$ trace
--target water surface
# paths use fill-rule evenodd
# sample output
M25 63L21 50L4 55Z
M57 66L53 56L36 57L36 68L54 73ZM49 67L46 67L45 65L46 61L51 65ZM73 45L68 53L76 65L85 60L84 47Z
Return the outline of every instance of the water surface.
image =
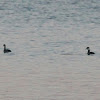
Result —
M99 36L100 28L100 0L82 0L84 1L76 0L18 0L1 0L0 3L0 52L0 83L0 99L5 100L68 100L100 100L100 77L99 79L100 73L100 43L99 45L100 39L100 34ZM5 45L13 51L11 53L5 54L3 52L3 44L7 44ZM86 49L88 45L96 54L93 56L88 56Z

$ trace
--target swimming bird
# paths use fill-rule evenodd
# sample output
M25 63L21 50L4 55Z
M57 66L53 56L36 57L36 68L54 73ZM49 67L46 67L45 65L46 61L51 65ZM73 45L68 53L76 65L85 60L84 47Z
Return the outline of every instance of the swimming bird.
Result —
M8 53L12 51L11 50L6 48L6 45L4 43L3 47L4 45L4 50L3 51L4 53Z
M85 48L88 50L87 54L90 55L96 54L94 52L90 52L90 48L89 47Z

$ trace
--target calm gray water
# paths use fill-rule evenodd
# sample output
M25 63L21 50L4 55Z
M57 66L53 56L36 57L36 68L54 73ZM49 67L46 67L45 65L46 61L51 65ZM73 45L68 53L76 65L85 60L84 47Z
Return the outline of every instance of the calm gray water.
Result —
M0 100L100 100L100 0L0 0L0 59ZM6 54L3 53L3 46L4 42L13 52ZM96 54L93 56L88 56L86 48L88 45Z

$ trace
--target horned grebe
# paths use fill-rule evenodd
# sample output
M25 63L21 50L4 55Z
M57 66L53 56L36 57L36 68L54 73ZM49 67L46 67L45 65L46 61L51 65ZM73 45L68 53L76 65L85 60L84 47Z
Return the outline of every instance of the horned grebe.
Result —
M89 47L85 48L89 51L87 53L88 55L95 54L94 52L90 52L90 48Z
M4 53L7 53L12 51L10 49L6 49L6 45L4 43L3 47L4 45Z

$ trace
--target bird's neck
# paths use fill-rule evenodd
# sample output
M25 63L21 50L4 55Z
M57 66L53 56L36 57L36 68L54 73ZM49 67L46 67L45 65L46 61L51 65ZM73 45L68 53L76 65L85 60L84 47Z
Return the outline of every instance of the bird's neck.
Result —
M90 52L90 49L88 49L88 52Z
M88 51L88 56L90 53L90 48Z
M4 51L6 48L6 46L4 46Z

